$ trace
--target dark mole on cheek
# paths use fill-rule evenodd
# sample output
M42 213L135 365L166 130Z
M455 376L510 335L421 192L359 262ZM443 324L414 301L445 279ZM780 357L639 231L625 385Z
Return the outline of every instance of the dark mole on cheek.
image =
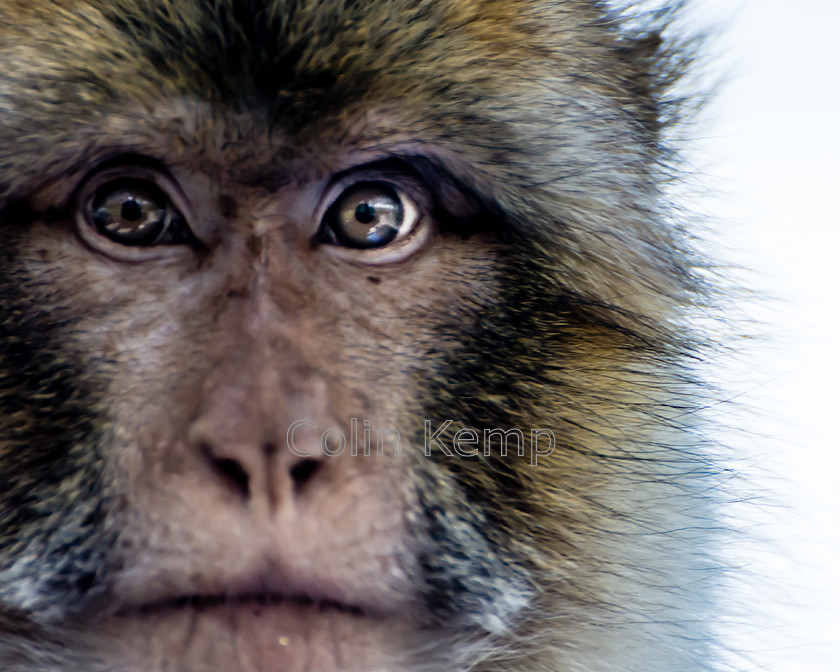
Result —
M368 276L368 280L372 283L377 285L381 283L381 278L374 276Z
M230 218L235 217L238 211L238 205L236 200L232 197L228 195L223 194L218 197L218 208L220 213L226 218Z

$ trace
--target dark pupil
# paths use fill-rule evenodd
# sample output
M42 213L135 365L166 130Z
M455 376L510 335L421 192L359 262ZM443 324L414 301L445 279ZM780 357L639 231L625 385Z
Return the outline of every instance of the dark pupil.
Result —
M369 224L376 218L376 212L374 207L368 203L364 203L357 206L355 210L355 217L357 221L363 224Z
M123 219L130 221L138 221L142 216L142 209L135 199L131 199L123 203L121 210L121 215Z

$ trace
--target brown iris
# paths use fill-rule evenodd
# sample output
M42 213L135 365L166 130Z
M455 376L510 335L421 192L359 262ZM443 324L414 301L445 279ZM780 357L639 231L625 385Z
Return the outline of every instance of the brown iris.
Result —
M351 186L342 193L328 211L328 224L339 243L349 247L358 248L370 248L381 247L393 241L399 233L404 219L404 209L400 198L394 189L387 184L379 182L362 182Z
M157 185L147 180L135 179L121 179L104 184L97 189L88 206L89 218L101 233L114 241L125 245L138 246L154 244L164 232L171 214L167 198Z

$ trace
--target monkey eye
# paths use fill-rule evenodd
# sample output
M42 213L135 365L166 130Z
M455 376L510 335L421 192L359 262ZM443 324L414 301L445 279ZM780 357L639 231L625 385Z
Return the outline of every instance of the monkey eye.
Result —
M323 222L324 232L331 241L346 247L360 249L380 248L386 246L411 232L418 222L418 210L413 201L386 182L366 181L356 183L344 190L328 209Z
M117 243L128 246L147 246L181 244L191 241L191 233L179 211L173 206L161 188L150 180L135 178L121 178L104 183L97 188L85 205L85 219L103 235Z

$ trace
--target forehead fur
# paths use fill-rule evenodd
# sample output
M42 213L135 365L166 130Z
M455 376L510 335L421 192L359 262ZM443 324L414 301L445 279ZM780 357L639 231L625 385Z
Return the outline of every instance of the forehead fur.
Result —
M54 0L50 2L7 2L1 11L11 19L3 29L8 47L22 45L14 64L35 75L73 81L104 98L117 71L134 76L120 85L141 87L152 83L214 100L249 106L262 103L288 115L291 107L308 106L324 95L337 105L409 79L414 87L443 91L454 83L490 84L498 74L529 70L574 51L577 70L595 82L610 44L604 44L603 18L597 3L568 0L541 3L510 0L386 0L343 3L295 0L163 0L91 2ZM24 45L33 38L41 45L40 58L27 64ZM42 43L44 27L56 30L49 43ZM580 48L587 50L590 64L579 63ZM38 25L38 34L29 34L28 25Z
M477 139L472 126L480 125L488 149L509 150L523 143L507 117L521 115L523 98L533 107L585 105L586 92L610 101L610 107L638 116L644 104L632 60L624 43L598 3L566 0L540 2L513 0L388 0L338 3L313 0L190 0L98 1L54 0L29 2L10 1L0 5L0 52L5 67L0 75L0 103L6 122L0 125L2 146L40 138L56 147L59 133L76 133L79 127L129 103L146 110L163 100L194 99L231 111L261 114L268 126L279 126L303 136L320 133L323 122L365 106L398 106L423 119L427 134ZM541 108L542 120L558 119L558 115ZM1 169L14 162L12 157L0 155ZM603 77L604 70L625 75Z

